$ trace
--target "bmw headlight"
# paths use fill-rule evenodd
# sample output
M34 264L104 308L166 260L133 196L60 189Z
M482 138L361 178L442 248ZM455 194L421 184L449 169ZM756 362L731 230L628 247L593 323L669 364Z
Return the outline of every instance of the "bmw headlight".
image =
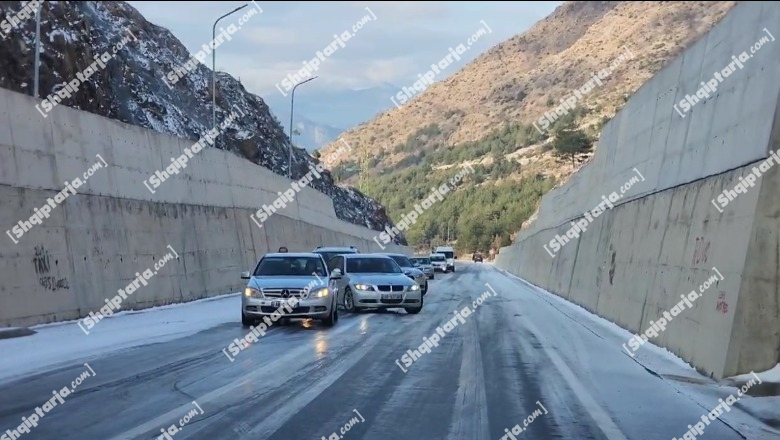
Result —
M410 287L411 292L412 291L415 291L420 290L420 286L418 284L414 284L414 285Z
M365 284L356 284L355 287L357 290L366 291L372 291L376 290L373 288L373 286Z
M247 297L263 298L264 297L262 291L260 290L249 287L247 287L246 289L245 287L244 295Z
M328 287L324 287L313 291L311 295L312 297L317 298L321 298L328 297L329 295L329 289Z

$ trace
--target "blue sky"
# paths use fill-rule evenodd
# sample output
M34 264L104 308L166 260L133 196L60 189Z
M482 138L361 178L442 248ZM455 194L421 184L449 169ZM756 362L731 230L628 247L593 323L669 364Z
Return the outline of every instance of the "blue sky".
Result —
M386 82L400 86L411 85L423 73L448 54L448 48L463 43L473 34L487 25L492 32L481 36L461 60L436 77L436 82L444 79L493 46L528 29L532 24L550 14L561 2L258 2L263 12L250 17L230 40L217 48L217 69L239 77L248 90L261 96L278 92L275 86L288 74L292 74L334 40L333 34L340 35L370 13L364 8L369 7L377 19L369 21L321 64L316 74L319 78L304 87L310 88L349 89L367 88ZM218 17L245 3L240 1L200 2L156 1L129 1L149 21L170 30L191 52L210 41L213 22ZM253 6L250 2L248 7L220 21L217 28L235 24ZM206 62L211 67L211 57Z

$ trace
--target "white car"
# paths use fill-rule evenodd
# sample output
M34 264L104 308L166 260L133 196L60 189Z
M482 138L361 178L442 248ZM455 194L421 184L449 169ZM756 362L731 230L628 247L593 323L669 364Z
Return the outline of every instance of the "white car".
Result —
M455 252L453 248L448 246L439 246L434 250L433 254L444 254L446 258L447 262L447 270L454 272L455 268L454 261L456 258Z
M448 271L447 266L447 260L445 255L443 254L432 253L429 257L432 265L435 271L439 271L445 273Z

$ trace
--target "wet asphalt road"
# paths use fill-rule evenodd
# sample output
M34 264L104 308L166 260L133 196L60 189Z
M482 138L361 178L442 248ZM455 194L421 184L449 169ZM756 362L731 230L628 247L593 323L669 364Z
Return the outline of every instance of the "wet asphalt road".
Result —
M448 440L501 439L505 429L520 423L543 405L547 413L538 416L517 439L679 439L706 411L621 352L620 341L605 338L528 287L485 264L460 264L454 274L435 274L421 314L408 315L403 312L343 314L333 329L298 322L284 327L275 325L258 343L239 353L231 363L221 350L245 334L236 308L236 321L166 343L152 344L116 352L88 361L97 374L86 379L62 404L55 407L23 439L154 439L196 407L194 400L203 410L170 439L305 439L338 438L341 428L360 415L343 439L444 439ZM0 431L12 428L65 385L87 370L82 361L56 371L0 385ZM415 349L453 315L488 290L486 283L498 294L490 297L431 350L403 372L395 362L409 349ZM742 438L723 423L713 422L700 438L729 440Z

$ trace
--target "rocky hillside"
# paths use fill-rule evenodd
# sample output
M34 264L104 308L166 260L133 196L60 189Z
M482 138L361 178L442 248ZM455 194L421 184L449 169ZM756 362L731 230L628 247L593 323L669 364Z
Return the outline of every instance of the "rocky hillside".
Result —
M361 188L387 206L393 217L407 207L393 198L388 185L397 185L412 168L421 167L419 175L432 176L464 161L483 166L478 184L482 187L533 178L561 183L587 159L588 154L581 155L578 160L562 160L555 156L553 148L560 132L581 131L596 145L601 126L618 111L630 95L655 73L720 20L737 3L732 1L708 2L566 2L527 31L493 47L447 79L436 83L404 104L400 109L394 108L342 135L357 152L333 172L345 182L355 182L362 175ZM602 83L577 103L561 130L539 134L531 124L591 79L591 73L606 69L621 56L625 57ZM517 230L528 217L524 214L508 220L506 225ZM507 232L500 228L487 231L496 236ZM322 150L327 155L331 145Z
M606 68L628 48L635 58L621 63L603 84L577 105L595 110L589 119L596 120L603 116L611 117L632 93L664 65L719 21L737 3L732 1L712 2L644 2L584 1L565 3L526 32L495 46L446 80L436 83L398 109L394 107L371 121L346 132L343 137L354 147L371 149L374 153L390 149L418 130L435 123L447 134L443 139L449 145L482 139L495 129L511 122L531 123L552 107L552 103L568 96L590 79L590 73ZM387 159L391 163L404 157L391 155Z
M130 33L138 39L126 45L72 97L64 100L61 104L160 132L195 140L212 125L211 70L200 64L170 88L161 80L176 66L182 66L191 56L183 44L168 30L147 21L136 9L124 2L73 2L53 1L43 3L41 19L41 42L40 95L44 97L57 90L64 81L69 81L93 63L93 58L111 48ZM279 174L286 175L289 139L262 99L246 90L238 80L225 73L217 73L217 121L221 122L234 104L247 113L218 139L218 147L242 156ZM9 34L9 38L0 39L0 87L32 95L33 89L31 74L34 61L35 33L35 19L31 18ZM343 220L381 231L392 222L381 205L354 189L338 187L327 172L322 179L314 181L311 186L333 199L336 213ZM308 171L307 166L317 161L302 149L294 149L292 175L297 179ZM21 10L23 2L0 2L0 15L5 19ZM405 245L403 235L396 240Z

